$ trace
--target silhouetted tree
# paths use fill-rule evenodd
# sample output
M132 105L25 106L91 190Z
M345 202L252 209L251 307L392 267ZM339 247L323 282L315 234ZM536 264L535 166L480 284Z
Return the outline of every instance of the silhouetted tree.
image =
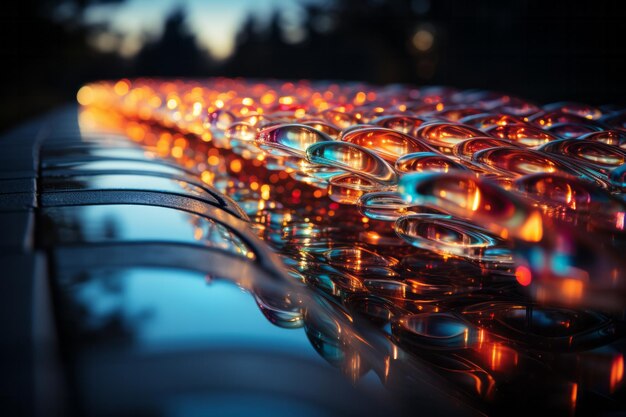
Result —
M208 76L210 69L210 55L198 47L195 36L188 30L185 24L185 13L183 9L177 9L167 17L162 36L158 39L145 45L136 57L135 64L136 71L142 75L159 76Z
M343 0L331 3L327 6L312 4L305 5L306 17L302 25L307 35L302 42L293 44L285 42L278 13L274 14L264 34L255 33L253 24L248 21L242 28L238 38L246 41L237 43L237 48L231 60L224 68L224 72L247 76L264 75L268 73L274 77L293 78L357 79L378 82L394 82L417 81L412 68L415 58L409 54L409 39L415 28L415 20L410 6L411 0L392 0L385 2Z
M246 76L271 76L285 78L314 78L360 80L378 83L405 82L424 84L445 84L465 88L482 88L505 91L539 101L549 101L569 99L594 103L608 102L625 103L626 87L622 74L626 73L626 42L621 28L626 12L617 0L609 0L601 3L582 0L570 1L566 7L537 0L462 2L451 0L336 0L331 2L305 4L306 17L303 27L308 35L302 43L289 44L274 34L280 27L276 15L264 32L258 33L250 18L241 29L236 49L230 61L223 66L222 73ZM412 39L421 28L432 34L432 45L418 49ZM320 22L332 22L330 29L320 30Z

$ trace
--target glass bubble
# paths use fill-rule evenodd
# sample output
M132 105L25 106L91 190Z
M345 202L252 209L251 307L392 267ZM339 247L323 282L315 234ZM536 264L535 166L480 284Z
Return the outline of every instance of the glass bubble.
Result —
M451 170L468 170L467 167L441 154L432 152L417 152L401 156L395 163L395 170L400 173L421 172L447 172Z
M495 126L506 125L523 125L527 123L521 119L507 114L487 113L479 113L481 114L470 115L459 120L460 123L482 130Z
M375 252L359 247L339 247L330 250L324 253L326 260L332 265L341 269L346 269L356 273L362 273L366 272L368 268L377 267L386 267L390 268L398 265L398 260L392 257L379 255Z
M328 195L331 200L341 204L348 204L353 205L357 204L361 197L369 193L381 191L390 188L370 179L352 174L343 174L330 178L328 188Z
M558 102L554 103L548 104L543 107L545 111L559 111L567 114L571 114L590 120L596 120L602 117L603 113L599 108L585 104L581 103L569 102Z
M486 130L491 135L498 138L510 140L527 147L535 147L560 138L557 136L541 129L541 128L529 125L506 125L502 126L495 126Z
M261 129L257 137L257 143L260 148L272 154L280 156L294 156L303 158L308 147L313 144L321 142L332 141L331 137L307 125L295 124L283 124L267 128Z
M356 293L349 296L345 299L345 303L351 312L356 313L355 317L367 317L368 321L380 327L386 325L397 312L401 310L398 306L383 297L372 294L368 292L369 293Z
M541 109L536 105L530 102L514 97L508 96L504 96L501 101L501 104L493 109L501 112L507 114L518 117L524 117L532 115L538 113Z
M529 149L516 147L498 147L483 150L475 153L472 160L476 163L489 168L502 175L514 177L541 172L549 172L547 173L561 172L573 175L584 175L581 171L575 169L573 165L564 162L547 154Z
M472 346L476 342L477 330L469 323L462 318L450 313L424 313L405 316L397 320L392 323L392 335L398 340L426 349L465 349Z
M301 124L313 127L315 129L324 133L328 135L334 139L337 139L341 131L340 128L334 125L323 120L318 120L315 119L311 120L301 120Z
M363 215L371 219L383 221L394 221L401 216L406 214L410 205L405 202L400 194L396 192L371 192L360 197L357 203L360 211Z
M323 313L317 309L305 310L304 319L304 329L313 347L319 354L323 358L335 367L341 367L346 357L346 352L347 347L345 343L341 338L341 325L331 316Z
M340 129L344 129L359 122L359 120L350 113L340 111L332 109L328 109L320 113L321 117L328 122L340 128Z
M386 115L372 120L373 124L386 128L391 129L413 136L415 132L425 121L425 119L416 116L400 115Z
M455 123L461 119L469 116L479 114L484 112L484 109L475 108L462 106L455 106L453 107L449 107L442 111L433 114L433 117L437 118L437 119Z
M411 290L409 285L400 281L389 279L365 279L364 282L365 287L374 294L391 298L406 299Z
M462 316L496 334L518 344L540 350L568 350L574 348L589 348L611 339L615 336L612 321L602 314L583 310L576 311L565 308L538 305L526 303L495 302L497 303L480 303L465 309Z
M378 127L377 125L369 124L356 124L348 127L344 129L342 129L339 135L339 140L342 140L344 136L354 131L360 130L364 128L374 128Z
M626 131L618 130L606 130L602 131L589 133L578 138L581 139L600 142L604 143L608 145L617 146L621 148L626 150Z
M530 175L519 178L513 183L516 189L544 204L548 204L555 208L565 208L582 212L597 211L599 215L602 211L607 217L613 210L624 211L625 207L612 197L609 193L598 187L594 183L572 176L543 173Z
M545 130L550 132L562 138L577 138L587 134L595 132L602 131L602 127L593 126L588 124L572 123L557 123L545 128Z
M472 138L463 141L454 146L453 151L454 155L465 160L471 160L474 154L479 151L486 149L498 147L519 147L516 143L508 140L496 138L484 137L480 137L478 138Z
M401 156L409 153L434 151L430 146L410 136L395 130L377 127L365 127L363 128L354 130L343 134L341 140L346 142L355 144L376 151L376 153L385 159L392 162Z
M308 147L306 151L307 159L312 163L346 170L360 176L387 186L394 185L397 183L397 176L392 167L383 159L372 151L360 146L345 142L335 141L317 143Z
M557 124L576 124L587 125L601 128L603 125L591 118L586 118L575 113L567 112L560 110L556 110L543 113L539 113L528 120L534 124L543 128L547 128Z
M610 169L626 163L626 150L597 141L574 139L564 139L546 144L539 148L542 152L569 157L601 169Z
M512 255L505 247L503 241L484 230L470 223L444 215L428 214L409 214L398 219L394 226L396 233L403 239L414 246L441 254L458 256L478 261L499 262L511 263Z
M490 136L483 132L470 126L459 124L436 122L423 124L416 132L415 136L419 139L425 140L429 143L438 147L442 150L448 149L460 142L466 139L478 137Z
M306 282L334 296L338 296L366 291L365 287L359 279L345 272L341 272L327 268L319 270L314 270L306 274Z
M303 326L303 316L299 307L292 305L294 304L290 300L275 294L263 294L257 290L254 297L260 310L270 322L280 327L287 328L299 328Z
M472 220L482 227L503 238L514 237L524 240L534 242L540 241L543 236L543 221L540 212L513 194L504 190L494 183L480 179L474 174L456 171L452 173L422 173L408 174L401 177L398 189L408 203L428 206L441 209L455 216Z

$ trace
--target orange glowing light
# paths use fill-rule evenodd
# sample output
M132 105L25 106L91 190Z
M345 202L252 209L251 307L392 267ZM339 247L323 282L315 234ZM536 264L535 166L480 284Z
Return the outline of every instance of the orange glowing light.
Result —
M363 92L358 92L355 97L354 102L354 104L359 105L361 105L365 102L367 97L365 93Z
M215 155L212 155L207 158L208 165L215 166L219 165L220 161L220 159L219 157Z
M241 160L237 159L233 160L232 160L230 164L230 170L235 173L237 173L241 172L242 168L242 164Z
M126 95L129 92L130 88L130 82L127 80L119 80L114 86L114 92L120 96Z
M88 86L82 86L77 93L77 100L81 105L86 106L92 104L95 99L95 96L94 91L91 87L87 85Z
M271 188L269 185L265 184L261 186L261 198L264 200L269 200L270 196L270 192Z
M612 362L610 377L610 389L612 393L621 385L624 375L624 355L620 354L614 358Z
M530 242L538 242L542 239L543 235L543 222L540 212L534 211L528 218L525 223L520 229L519 237L523 239Z
M562 293L565 298L569 300L578 300L582 298L584 290L584 282L578 279L571 278L567 278L562 281L561 288Z

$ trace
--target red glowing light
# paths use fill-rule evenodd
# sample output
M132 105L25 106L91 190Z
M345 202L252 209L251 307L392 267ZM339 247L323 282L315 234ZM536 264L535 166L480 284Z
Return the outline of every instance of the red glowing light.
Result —
M516 268L515 274L517 281L523 286L529 286L532 280L532 274L529 268L525 266L521 265Z

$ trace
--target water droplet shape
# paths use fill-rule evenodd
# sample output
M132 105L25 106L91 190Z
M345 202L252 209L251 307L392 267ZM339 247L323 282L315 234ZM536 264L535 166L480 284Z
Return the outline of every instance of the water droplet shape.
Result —
M389 187L367 178L348 173L330 178L328 188L328 195L330 199L338 203L354 205L358 203L359 199L363 196L369 193L381 191L389 189Z
M342 141L355 144L375 151L378 155L387 160L393 162L399 157L410 153L421 152L433 152L434 150L428 145L406 134L390 129L378 127L365 127L361 129L356 129L342 135Z
M334 125L323 120L311 119L313 120L301 120L301 124L313 127L317 130L322 132L328 135L334 139L338 138L341 131L340 128Z
M497 126L487 129L487 132L491 135L498 138L510 140L527 147L535 147L559 139L559 137L541 129L541 128L529 125L506 125L502 126Z
M392 326L392 333L396 339L404 341L422 348L438 349L464 349L469 347L475 342L477 331L472 325L463 319L451 313L424 313L405 316L395 321Z
M395 166L396 171L400 173L423 172L447 172L451 170L460 170L465 171L469 169L467 167L441 154L433 152L418 152L405 155L401 157L396 161Z
M475 153L485 149L500 147L514 147L519 146L514 142L504 139L485 137L481 137L477 138L472 138L463 141L454 146L453 151L454 155L465 160L471 160Z
M431 144L441 148L447 149L466 139L477 137L490 136L485 133L473 127L460 124L435 122L422 125L416 132L415 136L419 139L424 140Z
M601 168L610 169L626 163L626 151L615 146L596 141L576 139L565 139L549 143L539 148L543 152L570 157L582 162Z
M389 256L384 256L380 255L375 252L359 247L340 247L325 252L324 255L329 264L342 269L346 269L356 273L366 272L368 268L387 267L393 267L398 264L398 260Z
M487 231L467 222L444 215L428 214L411 214L401 217L396 221L394 228L397 234L411 245L443 255L452 255L479 261L512 263L512 254L505 246L503 241L496 237L492 236ZM490 250L497 248L502 250Z
M459 120L459 123L474 127L481 130L487 129L494 126L507 125L523 125L527 123L521 119L507 114L491 113L480 113L482 114L470 115Z
M424 118L414 116L398 115L390 115L386 116L382 116L371 121L374 124L386 128L395 130L405 134L413 136L417 129L425 122Z
M418 173L401 176L398 191L408 203L427 206L441 209L457 217L469 219L484 228L504 238L515 237L526 241L537 242L543 238L543 220L539 211L515 195L486 180L480 179L474 174L455 171L451 173Z
M397 176L393 169L387 162L370 150L366 148L346 142L336 141L329 141L314 144L308 147L306 151L307 159L312 163L342 169L384 185L390 186L397 184Z
M544 108L545 111L554 111L556 110L568 114L573 114L586 119L591 120L596 120L601 118L603 114L602 110L596 107L581 103L571 102L558 102L545 105Z
M332 141L332 138L324 133L310 126L299 124L282 124L261 129L257 137L256 142L260 148L274 155L283 156L295 156L301 158L305 157L307 148L312 145L321 142Z
M362 214L370 219L384 221L394 221L401 216L406 214L410 205L405 202L400 194L396 192L373 192L363 195L358 201L359 210Z
M605 143L608 145L617 146L621 148L626 150L626 131L620 130L605 130L603 131L590 133L582 136L579 139L594 141Z
M530 122L540 127L544 128L559 124L586 124L597 127L603 127L601 123L597 122L593 119L584 117L577 114L560 110L554 110L535 115L530 118Z
M542 172L546 172L550 173L559 172L566 173L572 175L584 175L584 173L573 166L547 154L529 149L525 148L509 147L498 147L483 150L475 153L472 159L475 163L488 168L497 173L507 176L515 177Z
M602 128L594 126L588 124L570 123L558 123L548 127L544 129L550 132L555 135L562 138L578 138L582 136L590 133L597 132L602 130Z
M597 210L599 214L603 212L609 214L609 207L614 200L609 193L598 187L593 182L582 180L576 177L559 174L540 173L519 178L514 183L515 188L530 197L533 198L542 204L546 204L555 208L565 208L582 212L586 212ZM618 204L619 208L623 205Z

